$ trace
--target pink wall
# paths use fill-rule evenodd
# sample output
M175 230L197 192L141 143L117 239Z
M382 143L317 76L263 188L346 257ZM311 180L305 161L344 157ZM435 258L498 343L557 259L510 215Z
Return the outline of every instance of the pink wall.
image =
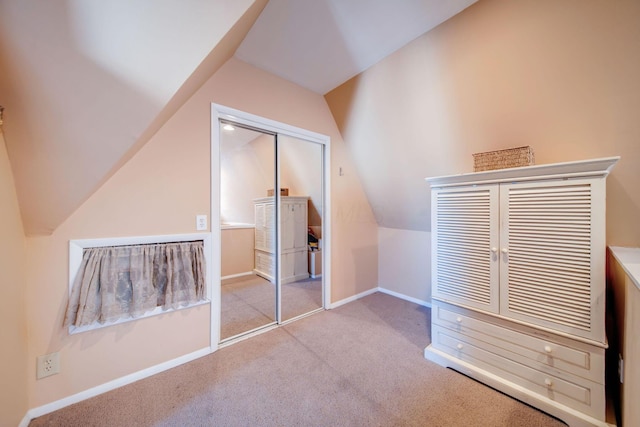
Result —
M222 277L252 272L254 267L255 228L228 228L221 230L221 275Z
M322 96L232 58L201 90L188 105L203 104L212 102L327 135L331 138L333 255L332 260L332 301L338 301L377 286L377 225L352 161L346 150L341 136L325 101ZM190 113L191 117L201 123L209 123L209 111L194 109ZM343 167L343 176L338 175L338 167Z
M25 240L11 167L8 159L3 132L0 128L0 275L0 344L0 376L2 384L0 388L0 426L10 426L17 425L26 413L27 403L26 375L28 362L27 356L27 327L25 311L25 267L26 255Z
M235 223L254 224L255 220L254 199L267 196L267 190L274 187L275 144L273 135L261 135L240 148L226 151L222 149L220 160L220 180L221 220L223 224ZM223 133L222 141L227 136Z
M123 2L37 2L29 4L22 2L3 2L0 26L2 75L0 81L3 104L12 116L5 129L25 229L28 235L46 235L52 232L100 186L124 157L129 158L131 152L148 141L160 127L226 59L230 58L266 4L266 0L218 0L193 3L169 2L163 8L151 3ZM145 19L130 19L136 15Z
M255 219L253 199L267 196L267 190L274 187L275 144L273 135L262 135L240 147L228 148L226 152L221 153L221 218L222 224L235 223L253 224ZM320 212L322 208L322 150L321 145L281 135L277 138L280 149L279 167L281 188L289 188L289 196L309 196L309 225L321 226ZM231 136L223 134L223 141Z
M482 0L394 53L355 78L329 93L326 97L360 173L367 195L383 227L422 231L430 231L429 192L423 177L471 172L473 167L473 153L527 145L532 146L538 164L560 162L618 155L622 157L607 182L607 242L618 245L640 245L640 193L637 188L640 178L640 3L636 0L601 1L597 0Z
M620 155L621 159L607 180L607 244L640 247L640 190L640 48L640 2L636 0L482 0L397 51L369 69L327 94L326 98L357 168L366 193L381 227L379 274L382 287L423 300L430 297L430 275L424 264L430 255L415 245L430 232L430 199L425 177L469 172L473 170L473 153L529 145L534 149L537 164L541 164ZM387 253L406 253L404 257L388 257Z
M323 97L232 58L174 115L146 145L50 236L28 238L27 292L29 335L28 366L29 407L37 407L103 383L209 346L210 328L210 311L207 305L71 336L61 327L67 300L68 276L68 240L72 239L195 232L195 214L210 214L210 106L213 102L328 135L332 138L333 275L332 299L337 301L377 286L377 227L370 208L336 126ZM35 381L35 357L53 351L60 351L62 373ZM336 171L341 165L346 173L339 177Z

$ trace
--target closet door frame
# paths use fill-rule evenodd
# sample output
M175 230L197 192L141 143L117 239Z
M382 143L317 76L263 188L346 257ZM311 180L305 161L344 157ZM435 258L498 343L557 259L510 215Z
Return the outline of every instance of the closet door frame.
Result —
M323 174L322 185L322 219L323 255L322 259L323 293L323 308L329 308L331 299L331 219L330 176L330 140L328 136L231 108L219 104L211 103L211 196L210 223L212 239L212 276L211 285L208 291L208 297L211 302L210 345L211 351L218 349L220 340L221 306L221 242L220 215L220 172L221 120L233 122L269 133L276 134L276 145L278 134L322 145L322 168ZM280 319L280 296L278 292L277 311L277 318ZM277 260L277 274L279 282L280 270L280 256ZM276 191L276 204L280 206L280 194ZM279 188L279 175L275 188ZM280 239L278 230L276 239ZM276 156L276 166L279 161Z

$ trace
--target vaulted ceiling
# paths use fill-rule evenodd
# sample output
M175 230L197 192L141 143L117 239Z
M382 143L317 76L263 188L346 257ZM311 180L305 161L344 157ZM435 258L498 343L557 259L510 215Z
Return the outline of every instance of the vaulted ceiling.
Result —
M26 235L49 234L141 147L188 98L230 57L235 55L242 60L321 94L329 91L465 8L477 0L376 0L220 0L212 1L92 0L0 0L0 105L5 106L3 131L12 167Z

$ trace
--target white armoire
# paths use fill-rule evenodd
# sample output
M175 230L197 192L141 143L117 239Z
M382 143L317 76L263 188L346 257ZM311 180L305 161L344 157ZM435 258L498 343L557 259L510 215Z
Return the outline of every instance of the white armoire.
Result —
M309 278L308 259L308 197L298 196L280 196L281 213L280 227L281 243L281 283L285 284ZM274 197L254 199L255 221L255 264L254 272L270 281L275 283L276 259L275 249L276 238L275 215L275 201Z
M605 329L605 264L606 254L605 231L605 179L619 157L584 161L515 168L426 179L431 184L432 222L432 309L431 344L424 350L427 359L457 370L561 419L571 425L607 425L608 418L605 391L605 351L607 344Z

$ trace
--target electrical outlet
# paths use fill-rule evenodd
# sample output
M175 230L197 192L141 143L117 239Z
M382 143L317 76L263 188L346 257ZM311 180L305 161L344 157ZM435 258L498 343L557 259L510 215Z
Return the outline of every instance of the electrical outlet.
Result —
M207 215L197 215L196 218L196 230L201 231L206 231L208 227L207 224Z
M59 352L53 353L37 357L37 365L36 378L39 379L47 377L56 374L60 372L59 357Z

